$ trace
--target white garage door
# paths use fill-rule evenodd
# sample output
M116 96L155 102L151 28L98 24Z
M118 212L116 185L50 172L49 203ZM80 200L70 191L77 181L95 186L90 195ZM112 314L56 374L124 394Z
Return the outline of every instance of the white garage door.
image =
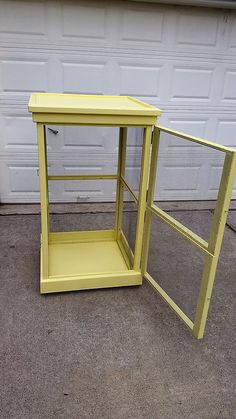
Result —
M232 11L202 8L133 3L129 2L56 1L18 1L0 0L0 162L1 202L38 202L37 154L35 128L26 109L30 92L37 91L133 95L162 109L161 124L213 140L228 146L236 146L236 12ZM179 199L211 199L215 197L222 160L219 152L205 153L204 149L165 137L162 142L160 156L160 171L157 197L164 200ZM55 174L92 173L111 173L116 168L117 136L116 129L59 127L57 136L48 130L50 172ZM51 189L51 201L109 201L114 199L114 184L105 182L55 182ZM128 171L135 179L138 163L135 156L140 133L132 132L128 156Z

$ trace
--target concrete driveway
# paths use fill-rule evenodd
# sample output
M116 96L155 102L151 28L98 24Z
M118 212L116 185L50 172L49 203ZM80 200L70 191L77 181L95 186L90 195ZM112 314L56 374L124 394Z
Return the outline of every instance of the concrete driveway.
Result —
M68 419L224 419L235 418L236 407L235 380L235 322L236 234L232 228L226 227L223 246L204 339L200 342L194 338L169 308L146 282L139 287L40 295L38 290L39 270L39 247L40 215L9 215L0 217L0 234L1 364L1 397L0 418L5 419L43 419L47 418ZM189 315L193 317L202 266L202 256L183 239L179 239L168 227L154 221L149 264L150 271ZM80 229L111 228L115 214L102 212L91 214L55 214L51 223L54 229ZM171 214L198 233L207 238L212 213L207 210L197 211L172 211ZM127 216L132 221L126 221L127 234L132 238L135 215L131 212Z

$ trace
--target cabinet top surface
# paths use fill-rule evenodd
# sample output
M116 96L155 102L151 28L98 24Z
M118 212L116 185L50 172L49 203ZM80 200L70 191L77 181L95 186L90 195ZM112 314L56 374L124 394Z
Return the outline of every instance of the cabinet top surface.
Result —
M30 112L37 113L52 113L83 114L123 115L159 116L162 112L157 108L139 100L128 96L116 96L94 95L70 94L48 93L33 93L30 98L28 108Z

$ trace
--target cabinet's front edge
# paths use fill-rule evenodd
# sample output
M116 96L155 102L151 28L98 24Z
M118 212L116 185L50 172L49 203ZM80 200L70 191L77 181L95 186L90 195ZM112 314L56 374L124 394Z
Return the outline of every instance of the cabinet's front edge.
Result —
M156 121L157 117L155 116L136 116L122 115L124 116L116 115L111 116L105 115L95 115L67 114L59 114L37 113L33 113L33 122L39 122L44 124L69 125L91 125L122 126L145 126L154 125Z
M109 273L105 274L87 275L75 277L65 277L49 279L44 279L43 280L41 276L40 285L40 293L46 293L61 292L70 291L94 289L116 287L142 285L142 277L140 272L132 271L128 271L126 272Z

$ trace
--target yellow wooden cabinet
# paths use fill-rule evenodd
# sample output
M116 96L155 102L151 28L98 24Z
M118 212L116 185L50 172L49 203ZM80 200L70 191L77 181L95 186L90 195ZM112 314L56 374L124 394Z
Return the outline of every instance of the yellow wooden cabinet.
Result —
M141 265L141 254L146 203L152 134L153 128L160 111L156 108L140 101L126 96L110 96L36 93L31 95L29 109L33 114L33 119L37 124L41 204L41 222L42 226L41 245L41 272L40 289L42 293L132 285L138 285L142 283ZM118 166L118 171L109 175L85 176L48 176L47 169L47 163L45 129L45 124L96 125L116 126L120 127ZM87 179L117 179L117 191L116 220L114 230L106 231L50 233L48 218L48 181L68 179L80 180ZM121 224L123 197L123 190L128 187L124 177L125 169L125 159L127 130L129 126L144 128L143 159L139 199L138 206L138 217L135 252L132 256L121 228Z
M41 251L40 292L45 293L111 287L141 285L144 276L148 281L176 313L197 338L203 337L212 289L233 185L236 174L236 151L218 144L178 132L157 125L157 117L161 114L160 110L136 99L125 96L109 96L66 94L33 93L29 102L29 109L37 126L41 211ZM207 242L159 208L154 203L154 194L159 138L162 131L199 144L222 151L225 155L225 160L215 213L213 217L209 242ZM189 319L147 271L147 264L151 223L152 216L156 216L201 250L205 256L205 265L194 319ZM45 128L46 124L61 125L79 125L114 126L119 127L118 173L99 175L48 176L47 159ZM110 179L116 180L116 216L114 230L62 232L49 232L49 214L48 181L73 180L85 180ZM125 178L127 131L129 127L144 127L139 193L138 198ZM124 190L129 191L137 206L137 221L134 254L130 248L122 228L122 215Z

